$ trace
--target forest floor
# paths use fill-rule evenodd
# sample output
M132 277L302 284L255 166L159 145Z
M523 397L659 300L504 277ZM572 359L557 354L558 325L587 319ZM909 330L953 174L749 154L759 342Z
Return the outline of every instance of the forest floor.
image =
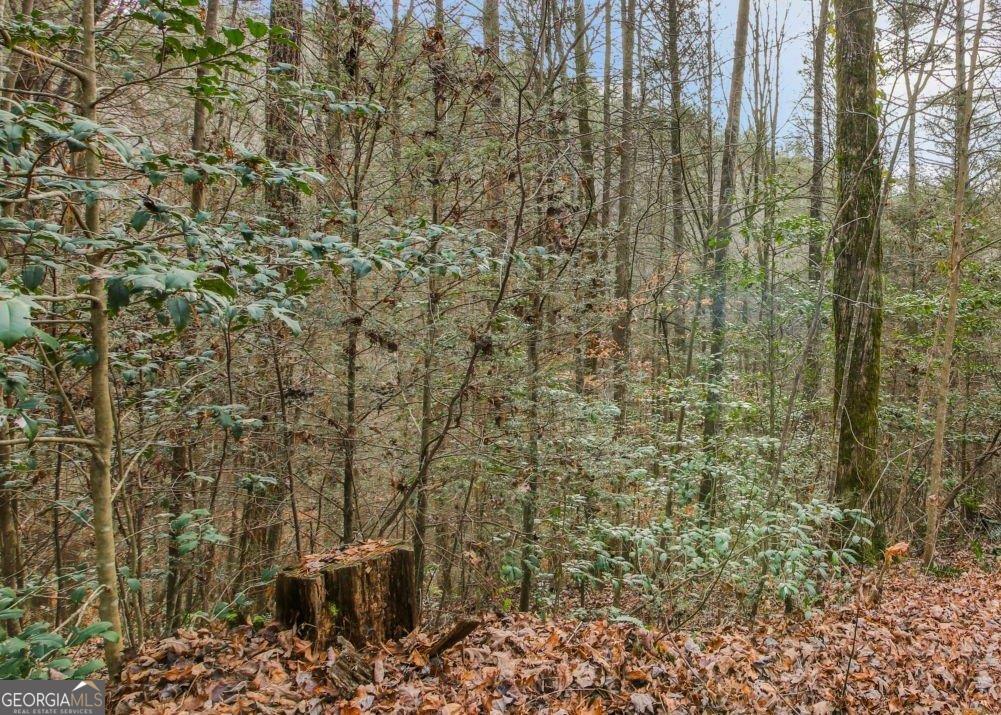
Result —
M278 629L182 630L173 638L149 643L126 665L122 684L112 691L113 712L316 713L410 712L427 713L649 713L758 712L777 713L896 712L1001 713L1001 577L996 570L985 571L969 560L946 575L930 576L908 562L888 569L877 601L873 571L854 595L803 618L770 617L753 626L732 625L693 633L652 631L632 624L546 620L524 615L489 615L470 635L439 657L426 657L434 634L417 633L367 654L371 677L346 697L331 668L341 656L333 648L317 653L310 643Z

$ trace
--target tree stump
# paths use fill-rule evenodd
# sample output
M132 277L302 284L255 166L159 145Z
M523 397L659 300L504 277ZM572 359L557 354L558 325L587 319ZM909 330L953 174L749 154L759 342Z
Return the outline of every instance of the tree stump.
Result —
M415 628L417 607L414 585L414 553L409 547L381 542L367 542L345 547L328 553L305 556L298 567L284 570L278 574L275 587L276 617L285 627L298 627L304 636L313 640L322 647L334 643L337 637L342 637L357 647L403 637Z

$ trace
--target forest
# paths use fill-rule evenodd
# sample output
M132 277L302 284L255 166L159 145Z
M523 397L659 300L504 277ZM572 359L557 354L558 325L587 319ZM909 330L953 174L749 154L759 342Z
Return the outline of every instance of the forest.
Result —
M1001 712L1001 220L1001 5L991 0L177 0L0 0L0 679L106 680L109 713L542 712Z

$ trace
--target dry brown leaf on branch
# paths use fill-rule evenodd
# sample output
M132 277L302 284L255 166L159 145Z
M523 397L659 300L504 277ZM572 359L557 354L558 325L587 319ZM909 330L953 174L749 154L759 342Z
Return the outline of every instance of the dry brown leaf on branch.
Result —
M884 553L884 561L888 564L892 563L894 559L905 557L909 550L909 543L901 541L896 543L891 546L887 547Z

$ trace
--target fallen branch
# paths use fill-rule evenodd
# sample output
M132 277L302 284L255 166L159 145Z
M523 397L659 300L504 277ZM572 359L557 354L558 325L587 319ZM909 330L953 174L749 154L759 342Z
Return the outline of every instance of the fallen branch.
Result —
M458 622L447 632L443 634L433 642L426 654L429 659L437 657L463 640L471 634L475 629L481 625L481 621L477 619L463 619Z

